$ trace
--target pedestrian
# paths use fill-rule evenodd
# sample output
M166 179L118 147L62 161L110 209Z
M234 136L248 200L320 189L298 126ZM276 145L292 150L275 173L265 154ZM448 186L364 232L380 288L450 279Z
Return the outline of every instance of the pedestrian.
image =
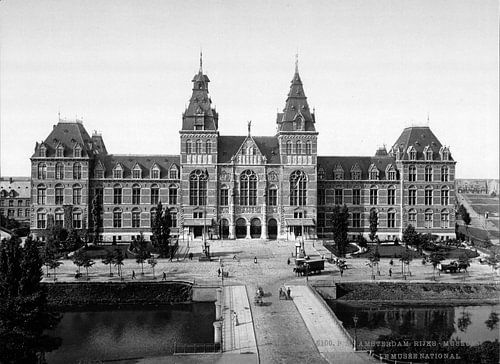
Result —
M341 278L343 275L343 270L341 267L340 272Z
M132 274L132 279L135 279L135 277L136 279L135 272L133 269Z
M389 263L392 267L393 264L393 259L391 259Z
M238 326L239 324L238 317L237 313L233 311L234 318L235 322L235 326Z
M279 299L282 299L283 294L283 290L280 286L279 293Z
M221 274L221 270L219 267L218 269L218 274L219 278Z
M389 276L392 277L392 270L393 269L389 268Z
M192 260L193 258L193 254L191 251L189 254L189 260Z
M166 279L166 274L167 273L163 272L163 276L162 280L165 281Z
M288 287L286 292L287 294L287 299L291 299L291 291L290 287Z
M287 265L290 265L290 258L288 258L287 261Z
M257 258L255 255L254 259L254 263L257 264Z

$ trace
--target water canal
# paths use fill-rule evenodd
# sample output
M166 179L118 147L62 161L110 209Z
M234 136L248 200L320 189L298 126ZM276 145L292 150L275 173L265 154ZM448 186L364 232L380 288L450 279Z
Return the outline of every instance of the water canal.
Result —
M172 354L174 343L213 343L214 337L213 322L215 318L215 309L213 303L194 303L188 304L162 306L158 307L128 307L110 310L98 309L74 312L65 312L57 328L51 334L62 338L62 344L56 351L46 354L46 358L49 364L87 362L98 360L112 360L167 355Z

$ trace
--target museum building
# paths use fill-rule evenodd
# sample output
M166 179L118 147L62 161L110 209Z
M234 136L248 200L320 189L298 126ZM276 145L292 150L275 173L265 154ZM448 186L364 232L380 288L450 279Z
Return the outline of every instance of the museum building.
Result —
M385 147L377 150L374 156L347 157L339 156L318 156L314 111L309 108L297 64L283 111L277 114L277 133L273 136L252 136L250 123L247 136L225 136L219 134L219 116L212 104L208 90L209 78L204 74L200 60L200 69L193 79L192 97L182 116L179 153L172 155L116 155L108 153L101 134L88 134L81 121L70 122L60 119L46 139L36 145L31 160L31 231L43 239L54 223L64 227L92 231L97 223L100 237L105 242L129 241L141 233L149 239L158 201L172 213L172 232L183 237L235 238L294 239L300 236L307 238L328 238L331 234L332 211L335 205L346 205L349 211L349 235L352 239L369 233L369 216L372 210L378 217L378 238L382 240L400 237L404 228L411 223L419 232L436 234L443 239L454 237L455 164L448 147L442 145L428 126L406 128L388 152Z

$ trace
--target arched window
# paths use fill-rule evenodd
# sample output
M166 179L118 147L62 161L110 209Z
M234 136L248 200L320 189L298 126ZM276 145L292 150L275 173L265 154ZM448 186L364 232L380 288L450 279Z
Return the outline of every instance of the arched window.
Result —
M177 204L178 194L178 189L177 185L171 184L169 187L169 202L167 202L171 205L173 205Z
M37 229L46 229L47 227L47 214L45 209L39 209L37 212Z
M132 187L132 204L133 204L137 205L141 203L140 201L141 199L141 189L140 185L136 184L135 183Z
M416 227L417 219L417 213L415 209L410 209L408 213L408 223L414 227Z
M38 171L37 178L42 180L47 178L47 165L44 163L39 163L38 166Z
M186 142L186 153L188 154L192 154L192 144L191 140L188 139Z
M63 205L64 201L64 186L61 184L57 184L55 187L55 204L58 205Z
M245 206L255 206L257 203L257 178L256 173L250 170L246 170L240 174L240 205Z
M82 178L82 168L80 163L74 163L73 168L73 179L74 179L78 180Z
M408 190L408 204L411 205L416 205L417 189L415 186L410 186Z
M113 203L116 204L121 204L122 202L122 188L120 184L115 184L113 188Z
M277 201L278 193L277 195L278 190L276 185L271 185L268 190L268 205L271 206L277 206Z
M140 216L141 212L139 208L134 208L132 211L132 227L135 228L139 228L141 224L140 223Z
M72 219L72 225L74 229L81 229L82 227L82 213L81 209L75 209L73 210Z
M410 165L408 171L408 180L411 182L413 182L417 180L417 177L416 166L412 165Z
M312 153L312 146L311 141L307 140L309 141L306 141L306 153L307 155L311 155Z
M46 203L46 186L42 184L37 186L37 204L41 205L45 205Z
M159 187L157 184L153 184L150 189L151 193L151 197L150 202L152 205L157 205L159 202L160 201L159 196Z
M292 141L288 140L286 142L286 149L285 153L288 155L292 154Z
M378 203L378 187L376 186L371 186L370 189L370 205L377 205Z
M302 171L297 170L291 173L290 178L290 205L295 206L305 206L307 197L306 193L307 187L307 178L306 174Z
M223 206L228 206L229 204L229 189L227 185L223 185L220 189L220 205Z
M56 163L55 170L55 179L64 179L64 167L63 163Z
M62 208L57 208L55 211L55 225L61 227L61 228L64 227L64 212Z
M449 178L449 170L447 166L443 166L441 169L441 182L448 182Z
M388 187L387 204L390 205L395 205L395 202L396 190L395 186L390 186Z
M390 228L394 228L396 225L396 210L394 209L389 209L387 215L387 227Z
M449 191L448 187L444 186L443 186L441 190L441 205L448 205L449 203Z
M296 143L296 154L302 154L302 141L298 140Z
M212 145L211 140L207 140L206 143L206 154L211 154L212 152Z
M426 182L430 182L432 181L432 177L433 171L432 166L428 165L426 165L424 174L425 180Z
M77 184L73 186L73 204L76 205L80 205L82 202L82 187L79 185Z
M119 208L115 208L113 211L113 227L116 228L121 228L122 226L122 210Z
M431 186L427 186L425 187L424 204L431 207L433 200L433 190Z
M433 226L433 212L431 209L427 209L425 212L424 219L424 227L427 228L432 228Z
M189 179L189 197L190 205L194 206L199 205L206 205L207 195L207 185L208 175L207 171L204 172L200 170L196 170L191 173Z
M449 214L448 210L445 209L441 211L441 228L449 228Z
M196 154L201 154L202 152L202 141L200 140L196 140Z

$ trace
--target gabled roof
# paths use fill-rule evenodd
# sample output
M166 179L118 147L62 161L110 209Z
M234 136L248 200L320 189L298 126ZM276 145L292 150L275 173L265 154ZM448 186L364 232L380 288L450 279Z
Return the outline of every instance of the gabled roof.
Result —
M218 139L218 163L230 163L232 157L236 155L240 148L247 138L247 136L220 136ZM253 139L260 151L266 158L268 164L280 164L279 147L277 137L255 136L250 137Z
M160 170L160 175L162 179L168 177L167 173L170 168L174 164L178 166L180 162L179 155L100 155L96 155L96 163L102 163L105 169L105 178L112 178L112 170L118 164L122 166L123 170L123 179L132 178L132 169L138 164L142 170L142 178L145 179L151 178L150 173L152 167L157 164Z
M394 153L398 147L402 153L400 158L403 160L409 160L407 152L409 147L413 147L417 153L416 160L425 160L423 153L425 147L430 146L433 151L433 160L440 160L439 150L443 146L428 126L421 126L419 127L411 127L405 128L400 136L397 140L392 149ZM451 154L449 160L452 161Z
M382 180L386 179L385 172L388 164L394 163L394 158L389 156L385 157L381 157L375 156L371 157L355 156L317 156L318 164L318 170L321 166L325 172L325 179L330 180L334 179L333 172L339 163L346 172L343 179L351 179L350 173L354 170L357 164L361 170L361 180L369 180L369 169L372 165L379 170L379 179Z
M73 149L77 143L81 145L82 149L82 157L88 157L92 155L92 140L81 122L75 122L59 121L58 124L54 125L53 130L45 140L44 143L47 148L46 155L48 157L55 157L55 150L58 145L63 145L65 152L69 151L72 153ZM38 150L41 144L38 144L34 154L33 154L31 158L38 157Z

